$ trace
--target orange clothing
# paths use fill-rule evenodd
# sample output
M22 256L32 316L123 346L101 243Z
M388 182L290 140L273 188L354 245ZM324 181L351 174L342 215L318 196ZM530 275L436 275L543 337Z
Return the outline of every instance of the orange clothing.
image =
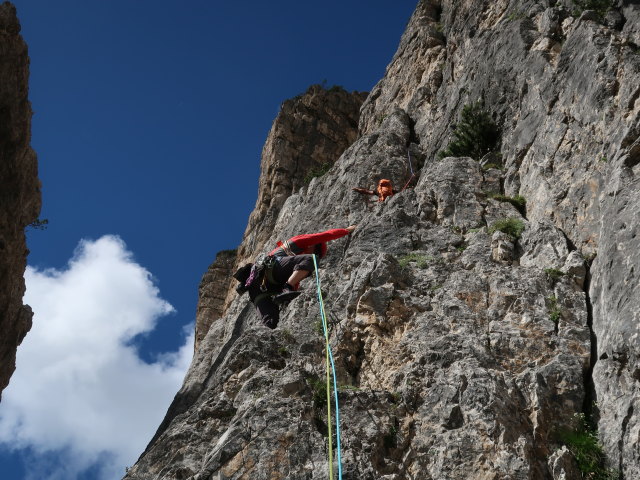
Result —
M351 189L360 193L371 195L378 195L378 202L383 202L387 198L399 192L393 189L391 181L387 179L381 179L378 183L376 190L377 191L373 191L357 187Z

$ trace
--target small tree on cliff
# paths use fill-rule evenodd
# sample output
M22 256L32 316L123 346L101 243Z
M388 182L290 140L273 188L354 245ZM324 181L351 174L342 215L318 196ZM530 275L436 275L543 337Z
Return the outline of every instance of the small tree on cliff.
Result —
M470 157L476 160L480 160L484 155L494 150L498 142L499 136L499 132L498 128L491 118L490 114L484 110L484 103L481 100L464 106L461 114L461 118L459 123L453 125L454 137L445 150L439 152L438 157L442 159L446 157Z

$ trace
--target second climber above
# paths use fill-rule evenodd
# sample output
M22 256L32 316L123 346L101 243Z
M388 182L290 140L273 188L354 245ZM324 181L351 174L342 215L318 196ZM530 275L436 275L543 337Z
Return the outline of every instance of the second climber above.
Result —
M393 189L392 182L387 179L381 179L378 183L377 187L375 191L369 190L363 188L357 187L352 188L352 190L361 193L369 195L374 195L378 196L378 202L383 202L386 198L394 195L399 192Z

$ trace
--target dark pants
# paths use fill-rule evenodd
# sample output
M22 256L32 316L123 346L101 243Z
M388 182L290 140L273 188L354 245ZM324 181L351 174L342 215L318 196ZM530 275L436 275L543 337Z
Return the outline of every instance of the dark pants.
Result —
M256 307L256 310L263 324L269 328L275 329L279 321L279 306L273 302L272 297L273 295L281 292L285 284L294 271L303 270L310 272L314 270L313 255L301 255L281 257L277 257L272 272L273 279L275 283L267 282L267 291L263 292L258 284L249 288L248 292L251 300Z

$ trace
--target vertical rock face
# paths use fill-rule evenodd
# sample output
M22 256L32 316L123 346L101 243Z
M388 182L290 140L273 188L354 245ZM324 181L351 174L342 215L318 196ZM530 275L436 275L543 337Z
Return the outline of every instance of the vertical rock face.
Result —
M261 170L256 205L250 216L243 240L239 248L238 259L240 263L251 260L271 235L282 206L288 197L306 184L307 175L323 166L331 166L356 139L358 127L359 110L367 94L356 92L350 93L338 86L327 90L316 84L298 97L284 102L281 110L274 122L262 152Z
M195 336L195 343L194 347L196 350L209 329L213 320L223 317L223 309L227 292L225 286L229 284L230 280L230 276L234 273L234 268L237 254L237 250L225 250L218 253L214 261L202 278L199 289L199 298L196 315Z
M235 295L235 281L229 280L229 273L233 273L234 268L252 260L263 247L271 235L282 206L288 197L308 183L309 177L329 168L356 139L360 107L367 93L349 92L337 86L326 89L319 85L313 85L303 94L283 103L281 110L273 123L262 152L261 169L256 205L250 216L243 240L234 258L228 253L213 263L203 278L200 287L200 297L196 322L196 348L212 322L220 318Z
M30 128L32 111L27 97L28 91L29 60L26 45L19 34L20 27L14 6L6 2L0 5L0 333L0 392L6 387L15 368L16 349L31 327L32 312L28 306L21 304L25 288L23 276L26 266L27 249L24 231L26 226L37 219L41 206L36 156L30 146Z
M502 128L501 154L506 168L504 187L508 194L526 196L528 219L541 222L550 221L568 238L571 248L594 260L590 271L589 298L593 301L594 357L594 396L588 400L598 403L593 415L600 418L599 433L614 466L627 478L640 477L640 420L638 356L640 352L640 296L638 292L638 215L640 147L640 58L638 54L640 6L635 2L610 2L619 6L603 14L589 10L572 17L578 6L573 2L515 2L421 1L384 79L372 91L363 108L361 128L366 133L392 108L403 107L415 121L416 133L429 158L443 148L461 105L481 98Z
M640 478L640 413L638 255L640 72L637 37L638 4L621 1L609 12L578 11L573 2L442 0L420 1L385 76L362 105L358 137L327 174L289 194L258 243L246 243L245 252L258 250L290 235L357 223L353 235L333 242L320 270L339 382L344 479L579 479L582 475L559 433L572 428L575 414L592 414L611 466L626 480ZM283 309L278 330L261 327L245 297L231 297L222 321L213 323L201 343L183 385L158 432L127 478L254 479L326 479L327 420L319 386L323 371L323 340L317 329L319 314L312 281L306 280L306 292ZM437 157L452 138L462 107L481 99L502 133L494 168L481 159ZM378 178L389 178L398 186L407 182L409 160L422 167L413 186L379 205L351 192L352 185L373 186ZM271 182L276 171L263 169L261 184ZM507 221L511 229L496 230L497 221ZM514 199L516 194L526 197L526 209ZM258 236L249 228L244 242Z

